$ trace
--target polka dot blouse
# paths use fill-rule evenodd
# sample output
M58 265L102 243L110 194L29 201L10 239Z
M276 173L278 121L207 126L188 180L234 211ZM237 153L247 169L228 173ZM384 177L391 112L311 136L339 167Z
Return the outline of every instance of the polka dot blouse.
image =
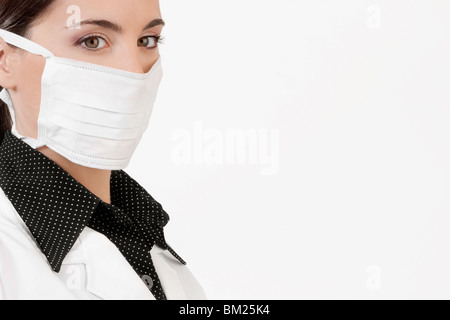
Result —
M48 260L50 266L55 272L59 272L64 259L85 227L87 226L103 234L113 242L153 294L157 300L165 300L166 296L152 262L150 251L155 243L168 251L181 263L186 264L165 241L163 229L169 220L169 216L158 202L140 185L122 170L112 171L111 180L111 204L104 202L87 189L54 162L16 137L8 131L0 147L0 186L31 232L37 244Z

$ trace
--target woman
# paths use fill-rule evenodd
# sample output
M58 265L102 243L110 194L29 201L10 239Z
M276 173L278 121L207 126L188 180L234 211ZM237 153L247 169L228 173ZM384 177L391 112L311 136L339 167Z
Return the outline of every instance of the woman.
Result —
M205 299L203 290L186 267L185 263L165 241L163 230L169 219L161 205L124 171L148 124L162 74L158 45L163 27L158 0L113 1L109 0L0 0L0 83L2 87L0 111L0 299Z

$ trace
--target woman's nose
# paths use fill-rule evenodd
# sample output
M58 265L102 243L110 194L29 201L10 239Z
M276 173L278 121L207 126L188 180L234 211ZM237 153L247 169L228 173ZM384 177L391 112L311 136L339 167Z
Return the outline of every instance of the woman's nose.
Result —
M139 73L144 73L148 72L156 61L158 57L150 58L143 56L142 50L146 50L141 47L136 46L136 48L126 50L117 61L121 61L119 68L130 72Z
M137 73L144 73L144 67L138 54L137 53L128 51L123 55L119 61L121 61L121 63L120 68L127 71Z

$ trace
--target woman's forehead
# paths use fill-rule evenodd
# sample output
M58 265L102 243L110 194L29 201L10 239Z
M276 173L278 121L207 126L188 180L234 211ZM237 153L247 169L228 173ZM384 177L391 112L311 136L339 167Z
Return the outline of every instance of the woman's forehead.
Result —
M121 0L61 0L53 2L55 3L49 10L44 19L39 23L57 26L63 26L67 28L73 28L80 29L83 25L93 21L102 22L99 26L109 27L115 31L120 31L130 29L140 30L158 26L164 26L160 11L159 0L129 0L125 1Z

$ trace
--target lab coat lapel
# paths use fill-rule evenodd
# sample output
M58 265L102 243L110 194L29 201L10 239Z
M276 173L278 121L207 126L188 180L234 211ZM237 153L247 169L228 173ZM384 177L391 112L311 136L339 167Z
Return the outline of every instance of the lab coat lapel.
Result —
M100 298L108 300L155 300L155 298L126 260L118 257L121 253L111 242L110 250L104 250L105 246L105 240L109 242L106 237L87 228L80 240L84 243L83 247L85 256L88 262L86 266L87 280L86 289Z

